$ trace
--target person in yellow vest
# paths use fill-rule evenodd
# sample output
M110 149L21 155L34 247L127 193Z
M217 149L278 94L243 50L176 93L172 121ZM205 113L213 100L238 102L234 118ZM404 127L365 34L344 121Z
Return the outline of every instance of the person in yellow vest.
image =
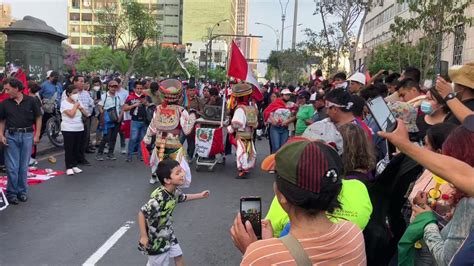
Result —
M231 136L231 141L236 147L236 158L238 173L237 179L245 178L249 171L251 169L255 166L256 160L256 151L253 139L254 132L258 125L258 108L253 104L251 104L251 95L253 91L251 85L246 83L240 83L233 85L230 103L231 115L233 112L231 123L228 127L228 131Z

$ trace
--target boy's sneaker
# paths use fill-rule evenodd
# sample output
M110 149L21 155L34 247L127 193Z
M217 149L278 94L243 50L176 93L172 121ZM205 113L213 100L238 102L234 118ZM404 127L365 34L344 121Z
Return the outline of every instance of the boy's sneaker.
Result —
M117 159L114 155L108 155L106 156L107 160L109 160L113 161Z
M96 158L97 161L104 161L104 158L102 154L97 154L95 158Z
M81 173L84 171L82 170L81 169L77 167L73 167L72 169L75 174Z
M152 176L149 181L150 184L154 184L158 181Z
M73 169L67 169L66 171L66 175L70 176L73 175L74 175L74 173Z

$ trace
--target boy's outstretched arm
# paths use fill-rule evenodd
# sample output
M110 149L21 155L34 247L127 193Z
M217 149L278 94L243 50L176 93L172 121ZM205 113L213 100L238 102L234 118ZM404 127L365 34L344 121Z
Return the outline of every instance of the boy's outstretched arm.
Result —
M209 189L204 191L200 193L192 194L186 194L186 201L190 201L192 200L208 198L210 193Z
M139 211L138 216L138 222L140 233L140 239L139 241L145 248L148 244L148 236L146 226L146 222L145 217L141 211Z

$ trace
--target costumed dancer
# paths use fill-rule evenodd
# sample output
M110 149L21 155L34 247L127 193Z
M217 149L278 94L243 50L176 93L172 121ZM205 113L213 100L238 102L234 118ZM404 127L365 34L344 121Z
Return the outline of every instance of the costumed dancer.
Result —
M256 149L253 140L254 132L258 125L258 110L256 106L250 104L251 97L253 90L251 85L244 83L240 83L233 85L232 90L229 109L233 110L233 115L231 121L231 125L228 126L228 132L231 138L231 142L236 148L236 158L238 173L237 178L245 178L250 169L251 169L255 166L256 158Z
M152 120L149 125L145 136L143 140L148 147L153 144L153 138L155 138L155 146L152 150L150 158L150 166L153 174L150 180L151 185L158 181L154 174L158 166L158 163L164 159L169 158L173 159L179 162L181 166L186 172L184 188L189 187L191 180L191 171L187 159L186 152L180 141L180 136L182 132L187 136L192 132L196 118L194 114L189 114L183 107L178 104L183 94L183 88L181 82L175 79L168 79L160 82L159 90L163 97L163 101L161 105L157 106Z

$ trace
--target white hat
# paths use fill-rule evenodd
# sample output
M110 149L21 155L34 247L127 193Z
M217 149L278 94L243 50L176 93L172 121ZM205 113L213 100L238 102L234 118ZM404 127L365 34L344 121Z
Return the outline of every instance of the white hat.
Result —
M320 121L314 123L307 127L302 136L311 139L316 140L320 140L331 146L336 150L339 155L342 155L343 151L343 141L342 136L333 122L331 122L329 118L327 118Z
M46 73L46 77L49 78L50 76L53 71L54 70L48 70Z
M316 101L317 97L317 93L315 93L317 92L313 93L310 97L309 101Z
M288 89L283 89L281 92L281 94L291 94L291 91Z
M363 85L365 85L366 81L366 79L365 75L359 72L357 72L355 73L347 79L350 81L354 81L359 83Z

